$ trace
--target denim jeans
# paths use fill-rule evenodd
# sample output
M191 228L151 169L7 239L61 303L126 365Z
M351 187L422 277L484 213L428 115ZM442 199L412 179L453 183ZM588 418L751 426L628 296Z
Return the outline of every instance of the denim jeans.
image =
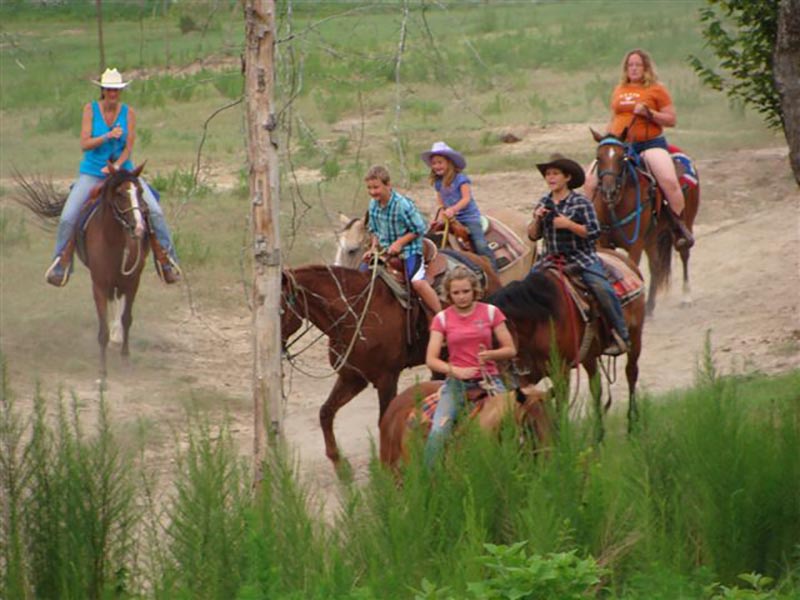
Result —
M479 388L479 381L464 381L453 378L447 378L440 392L440 398L435 411L425 449L424 457L427 467L431 467L439 455L446 439L451 431L458 415L464 409L466 391ZM493 376L493 382L497 391L502 392L506 391L504 383L499 376Z
M104 179L80 173L69 194L62 210L58 227L54 258L60 254L74 233L78 223L80 212L92 189ZM158 242L173 260L177 260L169 231L161 207L144 179L140 178L143 191L143 198L148 207L150 224L154 231Z
M461 223L468 229L476 253L488 258L494 271L497 272L497 263L493 251L489 248L488 243L483 232L482 225L480 221L476 222Z
M629 335L623 314L620 302L610 282L606 276L605 270L599 258L595 258L595 260L589 268L585 268L582 272L582 277L585 284L591 289L605 313L611 321L611 325L626 342L629 342Z

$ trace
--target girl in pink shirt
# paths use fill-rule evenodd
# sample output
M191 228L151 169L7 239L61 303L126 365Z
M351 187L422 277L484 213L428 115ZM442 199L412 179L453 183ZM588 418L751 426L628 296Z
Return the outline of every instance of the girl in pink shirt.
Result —
M465 267L456 267L445 277L444 288L451 306L437 314L432 322L429 342L426 355L426 364L433 371L447 375L435 413L425 452L425 462L430 466L438 455L446 437L452 428L455 419L463 406L466 392L478 387L485 378L491 379L496 389L501 392L505 390L495 361L509 359L516 355L516 349L505 321L505 315L495 306L480 302L481 290L477 276ZM446 340L450 362L441 359L441 351ZM492 349L493 334L499 345Z

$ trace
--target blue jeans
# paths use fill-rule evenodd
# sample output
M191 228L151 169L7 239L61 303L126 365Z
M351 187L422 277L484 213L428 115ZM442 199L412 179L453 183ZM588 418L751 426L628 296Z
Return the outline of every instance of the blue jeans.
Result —
M476 253L488 258L494 271L497 272L497 263L493 251L489 248L488 243L483 232L482 225L480 221L476 222L461 223L468 229Z
M92 189L104 179L85 174L79 174L78 178L70 191L61 213L57 233L54 257L60 255L69 240L73 235L78 224L81 209L87 200ZM168 254L171 258L177 262L174 246L160 205L144 180L140 178L143 191L143 198L148 207L150 224L160 245Z
M595 258L591 266L582 270L582 277L585 284L591 289L605 313L611 321L611 325L623 339L626 343L629 342L629 333L624 318L620 302L611 284L606 275L605 270L599 258Z
M432 466L439 455L446 439L449 435L459 413L464 409L466 391L479 388L479 381L464 381L454 378L447 378L440 392L440 398L435 411L425 448L424 457L425 463L428 467ZM498 392L505 392L505 386L500 376L493 376L493 382Z

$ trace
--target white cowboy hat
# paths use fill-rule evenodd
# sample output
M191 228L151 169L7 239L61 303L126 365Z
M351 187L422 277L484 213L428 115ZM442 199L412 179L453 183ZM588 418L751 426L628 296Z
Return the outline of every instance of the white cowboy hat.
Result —
M443 156L451 160L457 169L464 169L466 165L466 161L462 154L451 148L444 141L440 141L434 143L430 151L423 152L420 156L423 161L430 166L430 161L432 156L439 155Z
M124 83L122 76L116 68L111 69L109 68L104 71L99 81L92 81L94 84L106 89L122 89L129 85L130 81Z

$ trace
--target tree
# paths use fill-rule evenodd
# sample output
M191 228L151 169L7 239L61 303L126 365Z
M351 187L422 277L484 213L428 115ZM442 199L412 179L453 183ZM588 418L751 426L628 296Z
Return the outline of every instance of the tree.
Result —
M98 41L100 60L100 67L99 71L100 73L104 72L106 66L103 33L102 0L96 0L96 16L98 31Z
M719 68L725 75L706 65L695 55L690 56L690 62L705 84L745 103L761 113L770 127L782 128L789 144L791 165L796 179L800 186L800 87L798 74L800 62L800 0L707 0L709 5L701 10L701 21L704 25L703 35L719 60Z

